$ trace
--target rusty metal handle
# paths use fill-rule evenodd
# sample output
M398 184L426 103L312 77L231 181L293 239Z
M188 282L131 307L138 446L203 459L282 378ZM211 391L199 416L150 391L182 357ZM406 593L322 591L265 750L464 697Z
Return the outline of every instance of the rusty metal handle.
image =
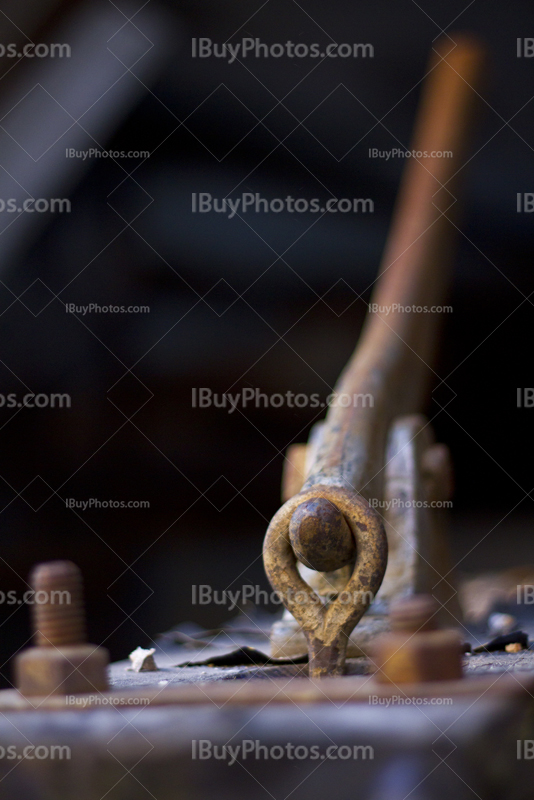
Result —
M422 97L412 149L429 154L409 160L405 169L391 229L381 264L378 283L371 300L380 310L368 318L358 345L336 387L336 394L351 397L372 396L373 404L333 405L329 410L303 490L283 506L270 523L264 543L264 564L270 581L306 633L310 657L310 675L317 677L342 671L347 638L380 586L387 564L387 539L379 516L368 505L365 498L381 497L387 431L394 416L419 410L431 371L428 365L436 336L436 314L403 311L404 307L433 306L442 301L447 282L451 225L445 214L456 201L453 193L469 129L475 91L483 60L480 46L460 37L455 45L449 37L432 61ZM356 559L345 609L338 598L326 611L315 594L299 576L296 566L296 550L302 562L320 570L326 553L330 570L347 564L346 522L356 543ZM291 597L298 593L304 600L298 607ZM434 155L439 151L453 151L450 158ZM318 513L318 499L327 500Z
M367 497L380 497L382 493L382 468L387 430L393 417L420 410L432 371L428 365L435 343L439 314L402 312L399 307L431 307L443 302L448 284L450 243L455 230L443 212L456 203L454 179L463 166L462 158L470 127L475 93L472 87L477 85L482 63L481 48L470 41L459 40L456 47L438 63L431 64L432 70L425 83L412 146L414 150L426 153L452 151L452 158L426 157L409 159L405 168L390 232L380 267L379 278L370 302L382 309L368 317L356 349L336 387L336 393L350 397L371 395L373 406L332 407L327 417L314 463L304 484L304 489L319 484L351 486ZM454 47L447 38L444 46Z

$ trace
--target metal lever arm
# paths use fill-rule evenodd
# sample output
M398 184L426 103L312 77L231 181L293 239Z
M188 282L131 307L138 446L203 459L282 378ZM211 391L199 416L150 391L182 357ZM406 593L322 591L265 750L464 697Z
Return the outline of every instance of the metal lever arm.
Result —
M447 40L431 63L417 119L413 149L424 153L407 162L390 233L371 301L379 310L367 318L358 346L336 386L336 393L351 397L369 395L373 398L372 407L350 403L345 407L334 403L327 415L313 462L302 490L278 511L267 530L264 546L264 560L267 576L307 635L311 677L343 672L346 639L380 586L387 564L387 541L380 518L363 498L381 497L387 432L394 416L420 410L426 384L433 372L428 366L435 343L437 314L404 311L408 307L430 307L442 302L447 284L451 225L446 214L456 201L452 192L463 164L462 157L471 121L471 113L482 62L481 48L467 39ZM345 591L326 609L296 571L297 552L300 562L320 570L325 558L331 570L345 565L353 552L347 539L347 525L353 535L356 552L354 571ZM441 157L442 151L452 151L452 157ZM304 600L296 607L297 595Z

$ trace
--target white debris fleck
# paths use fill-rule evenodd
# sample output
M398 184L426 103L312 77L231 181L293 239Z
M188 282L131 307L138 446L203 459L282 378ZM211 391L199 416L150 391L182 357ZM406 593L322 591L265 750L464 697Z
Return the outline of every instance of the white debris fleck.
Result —
M138 672L145 671L157 671L158 669L154 659L155 648L145 649L139 647L130 654L129 657L131 664L130 671Z
M167 680L160 680L162 681L158 681L158 685L164 686L168 685L169 681Z

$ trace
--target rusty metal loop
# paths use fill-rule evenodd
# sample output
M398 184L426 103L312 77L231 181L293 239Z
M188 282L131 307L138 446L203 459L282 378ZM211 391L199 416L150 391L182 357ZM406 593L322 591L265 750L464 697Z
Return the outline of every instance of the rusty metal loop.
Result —
M342 635L348 636L369 605L381 584L387 564L387 538L381 519L369 506L367 502L353 491L339 487L319 484L296 495L284 504L271 521L265 538L263 552L265 568L271 584L278 592L285 606L297 620L307 635L312 635L326 645L334 643ZM289 523L296 508L305 501L319 497L328 499L342 512L350 527L356 542L356 561L352 575L342 593L327 607L299 574L294 553L289 540Z

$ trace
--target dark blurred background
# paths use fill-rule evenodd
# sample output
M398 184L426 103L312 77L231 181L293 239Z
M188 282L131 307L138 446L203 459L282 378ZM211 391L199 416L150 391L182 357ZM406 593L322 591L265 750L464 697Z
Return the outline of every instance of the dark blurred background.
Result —
M0 505L1 515L0 590L23 592L28 571L36 561L66 557L77 561L85 575L90 636L120 658L158 632L187 619L212 627L228 617L227 607L191 605L191 584L237 589L250 582L267 588L260 553L267 522L278 507L283 454L289 443L304 441L318 416L314 408L193 409L192 387L237 393L249 386L267 393L292 391L328 395L357 340L386 237L404 160L369 158L369 148L408 147L428 56L441 33L473 32L488 46L488 76L477 103L478 121L462 191L463 206L452 293L436 372L444 381L429 398L426 410L441 440L451 445L458 480L451 526L455 562L466 572L534 561L531 432L534 409L516 407L516 388L533 386L531 340L533 313L532 214L516 212L516 194L534 191L533 59L517 56L517 39L534 35L534 8L523 2L376 3L267 1L87 3L44 0L23 6L6 2L0 15L0 42L69 42L71 58L0 58L0 197L70 198L70 214L0 214L0 393L69 393L71 408L0 408ZM196 191L235 198L248 191L265 197L372 198L373 214L250 214L245 217L192 213L191 197ZM249 36L265 43L371 43L373 58L248 58L231 64L221 58L192 58L191 39L201 37L234 44ZM27 606L0 605L2 675L8 676L8 659L30 637ZM150 508L74 510L65 507L67 498L150 502ZM150 307L150 313L65 313L68 303ZM68 148L150 152L149 158L66 158Z

